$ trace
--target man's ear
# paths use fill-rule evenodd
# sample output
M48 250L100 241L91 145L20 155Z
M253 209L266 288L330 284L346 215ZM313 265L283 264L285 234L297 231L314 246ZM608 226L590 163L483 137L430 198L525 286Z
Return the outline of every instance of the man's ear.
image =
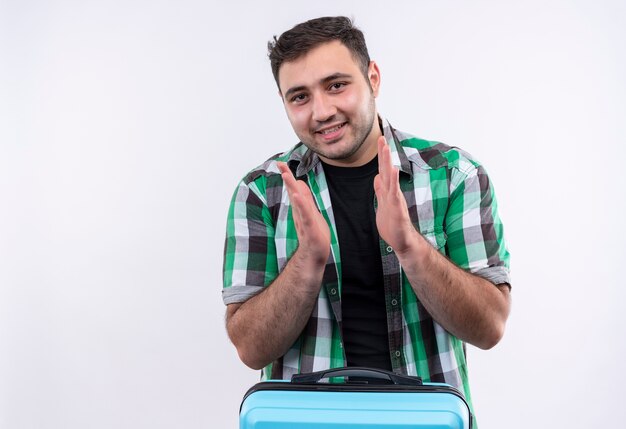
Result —
M368 69L368 78L370 86L375 97L377 97L379 92L381 78L380 73L378 66L375 61L370 61Z

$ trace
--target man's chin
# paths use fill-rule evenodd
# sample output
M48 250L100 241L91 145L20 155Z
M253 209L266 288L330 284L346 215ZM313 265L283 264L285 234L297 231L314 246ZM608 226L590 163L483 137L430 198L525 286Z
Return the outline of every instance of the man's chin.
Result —
M318 155L325 161L331 164L340 164L349 165L355 162L358 155L358 148L350 148L349 150L335 151L326 151L323 153L318 152Z

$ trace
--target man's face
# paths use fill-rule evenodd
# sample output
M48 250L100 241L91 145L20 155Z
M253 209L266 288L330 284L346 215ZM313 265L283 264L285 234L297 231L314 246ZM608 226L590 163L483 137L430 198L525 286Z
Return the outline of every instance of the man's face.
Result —
M374 62L370 63L367 80L348 49L340 41L333 41L316 47L297 60L283 63L279 71L279 83L281 96L290 122L299 139L310 149L318 154L326 163L342 166L357 166L362 165L373 159L377 152L376 141L381 134L379 127L374 125L377 115L375 105L380 79L378 68Z

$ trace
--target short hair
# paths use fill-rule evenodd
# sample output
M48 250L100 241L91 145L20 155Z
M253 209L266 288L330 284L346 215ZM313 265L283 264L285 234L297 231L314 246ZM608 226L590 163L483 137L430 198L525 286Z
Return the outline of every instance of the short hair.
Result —
M363 33L353 25L352 19L342 16L336 17L322 17L306 21L295 26L278 37L274 36L272 41L268 42L268 53L274 78L280 90L278 75L280 68L284 62L293 61L306 54L311 50L321 44L337 40L347 47L358 64L363 74L367 78L370 59Z

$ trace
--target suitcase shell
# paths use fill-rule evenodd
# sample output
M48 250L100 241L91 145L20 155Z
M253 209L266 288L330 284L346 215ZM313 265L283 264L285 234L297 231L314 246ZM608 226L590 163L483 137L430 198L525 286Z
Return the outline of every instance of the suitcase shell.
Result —
M399 376L386 371L361 368L343 368L295 376L290 381L271 381L258 383L245 394L240 411L240 429L366 429L406 429L410 428L429 429L468 429L472 427L472 416L468 405L459 391L448 385L436 383L422 383L418 377ZM318 383L324 377L348 377L352 381L356 376L362 382L328 383ZM381 383L381 374L390 378L385 385ZM364 383L364 377L370 381Z

